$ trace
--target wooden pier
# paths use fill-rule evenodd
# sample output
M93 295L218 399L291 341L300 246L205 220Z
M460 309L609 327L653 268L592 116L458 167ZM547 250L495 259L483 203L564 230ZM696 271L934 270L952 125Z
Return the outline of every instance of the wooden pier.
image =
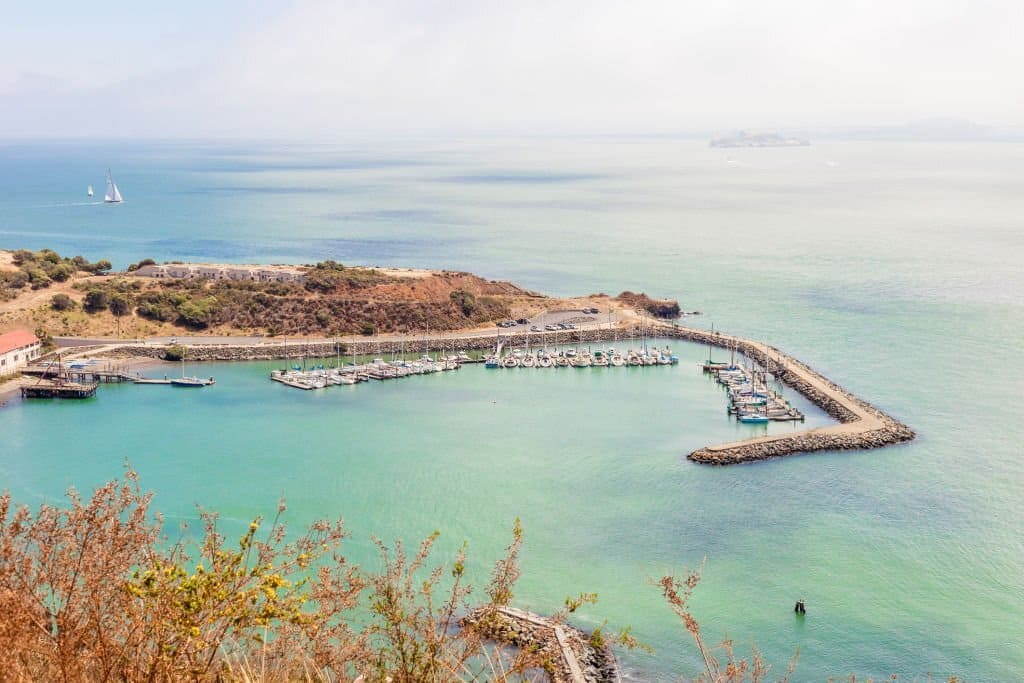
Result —
M69 382L41 380L38 383L21 387L21 394L23 398L40 398L85 399L94 397L98 384L83 384L75 382Z
M47 379L65 378L69 381L92 384L109 383L134 382L138 377L129 374L123 369L107 367L73 367L64 363L53 362L55 363L30 365L22 369L22 374Z

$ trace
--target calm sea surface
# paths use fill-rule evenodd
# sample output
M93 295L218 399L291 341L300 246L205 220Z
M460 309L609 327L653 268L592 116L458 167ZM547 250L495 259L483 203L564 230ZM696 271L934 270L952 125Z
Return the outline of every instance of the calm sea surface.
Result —
M393 382L301 393L266 381L273 364L215 365L199 371L217 376L217 387L192 393L157 387L102 387L95 402L17 404L0 410L0 484L23 502L57 501L69 484L84 490L119 474L128 457L171 522L195 518L195 503L219 510L240 533L251 516L273 513L279 495L288 498L291 525L343 515L353 533L348 555L373 566L371 535L414 542L440 529L442 555L468 540L477 577L485 578L518 515L527 530L518 604L552 612L570 592L596 591L601 601L578 618L581 625L631 626L657 653L624 656L633 676L657 681L699 672L698 655L648 579L708 559L693 605L708 634L760 647L780 668L799 647L798 680L822 680L829 675L959 675L971 681L1014 680L1024 669L1024 427L1019 399L1024 379L1024 144L825 143L802 149L712 150L702 142L666 139L537 140L415 140L347 145L0 143L0 248L50 248L125 265L139 259L301 263L330 258L349 263L464 269L560 295L643 290L707 314L689 321L772 342L914 427L921 437L910 445L880 451L806 456L724 469L694 466L682 456L701 445L759 432L726 419L723 394L695 367L705 348L674 344L683 361L678 367L627 370L487 371L480 367ZM101 195L108 165L127 200L121 207L89 204L87 183ZM790 609L798 596L807 599L808 617L797 622ZM829 422L821 412L804 404L811 425Z

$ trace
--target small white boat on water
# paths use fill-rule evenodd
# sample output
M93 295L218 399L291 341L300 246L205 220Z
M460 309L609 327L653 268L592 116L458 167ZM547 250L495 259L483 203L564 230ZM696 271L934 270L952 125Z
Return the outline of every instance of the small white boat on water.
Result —
M93 197L94 193L93 189L91 185L88 185L87 190L87 196L89 197Z

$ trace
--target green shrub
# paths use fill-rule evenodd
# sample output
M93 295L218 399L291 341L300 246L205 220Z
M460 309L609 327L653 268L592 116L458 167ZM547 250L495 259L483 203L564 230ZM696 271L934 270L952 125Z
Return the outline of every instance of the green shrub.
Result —
M164 359L168 361L180 361L184 359L187 353L187 347L180 345L173 345L164 350Z
M110 298L109 294L105 290L99 289L91 289L85 294L84 305L86 311L92 313L104 310L109 306Z
M110 297L109 306L113 315L120 317L128 314L131 310L131 299L126 295L122 293L117 293Z
M55 310L60 311L64 311L72 309L76 303L67 294L59 293L52 297L51 302L51 307Z

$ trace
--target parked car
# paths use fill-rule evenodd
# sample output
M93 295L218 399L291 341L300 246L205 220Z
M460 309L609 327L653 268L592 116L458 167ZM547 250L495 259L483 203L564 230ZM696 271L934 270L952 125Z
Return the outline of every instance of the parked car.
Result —
M556 331L562 328L554 324L547 324L544 329L548 331Z
M522 325L524 325L529 324L529 320L525 318L520 318L515 321L515 323Z
M531 332L541 332L542 328L541 327L537 325L533 325L530 329Z

